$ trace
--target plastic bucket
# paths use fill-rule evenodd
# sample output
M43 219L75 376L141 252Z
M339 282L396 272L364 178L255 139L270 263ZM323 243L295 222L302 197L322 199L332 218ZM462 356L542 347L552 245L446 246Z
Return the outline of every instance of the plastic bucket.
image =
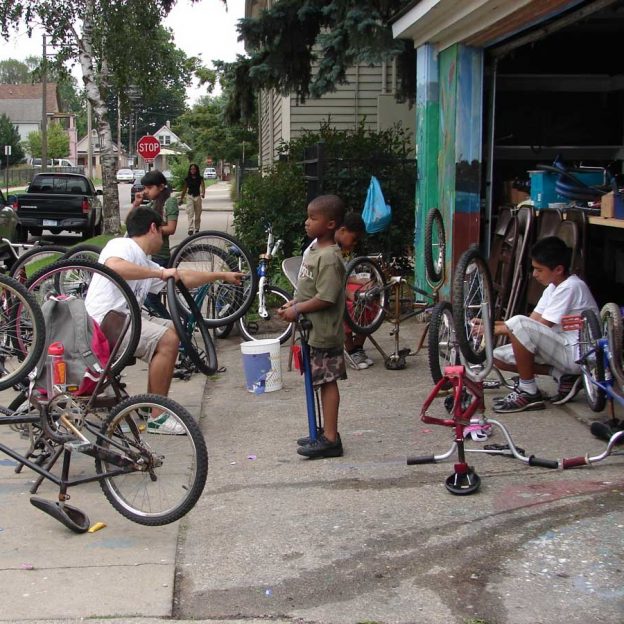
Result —
M241 343L241 351L247 390L252 393L257 394L279 390L282 388L282 382L280 352L280 343L278 339L263 339L265 340L249 341Z

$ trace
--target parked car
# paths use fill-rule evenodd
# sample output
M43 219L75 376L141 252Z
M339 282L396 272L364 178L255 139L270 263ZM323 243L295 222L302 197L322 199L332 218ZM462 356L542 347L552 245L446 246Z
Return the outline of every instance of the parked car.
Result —
M40 236L44 228L55 234L65 231L81 232L84 238L89 238L101 233L103 224L102 217L101 190L96 190L88 177L80 174L51 172L35 174L25 194L19 195L15 204L21 232L24 236L28 231L36 236Z
M215 168L211 167L206 167L203 174L204 179L217 179L217 173Z
M128 168L122 168L117 171L116 175L116 179L119 184L123 182L128 183L132 183L134 179L134 174L132 170Z
M13 243L22 242L21 230L16 213L6 200L1 190L0 193L0 265L10 266L16 257L11 250L9 245L3 242L2 239L7 239Z
M140 181L141 180L144 175L145 177L146 171L143 169L135 169L133 173L135 182L136 180Z

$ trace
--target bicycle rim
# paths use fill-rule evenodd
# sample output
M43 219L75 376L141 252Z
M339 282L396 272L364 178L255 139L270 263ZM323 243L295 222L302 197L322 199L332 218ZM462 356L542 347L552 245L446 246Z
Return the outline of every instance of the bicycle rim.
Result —
M155 395L145 394L126 399L113 410L101 429L100 445L107 450L120 452L124 456L133 458L139 469L116 476L101 477L100 484L105 496L114 508L125 517L140 524L154 526L167 524L176 521L192 509L204 489L208 468L208 457L205 442L198 425L186 409L171 399ZM175 423L185 431L184 435L160 435L140 431L142 421L140 411L164 410ZM97 457L95 462L98 475L117 469L113 463Z
M237 271L245 275L241 286L221 283L208 284L197 289L192 289L191 293L196 299L208 326L213 327L230 324L242 317L250 306L257 291L258 277L250 255L237 239L226 233L215 231L203 231L184 240L175 250L171 257L170 266L182 269L189 269L206 272ZM201 303L197 296L198 290L202 291ZM186 305L182 298L177 297L181 306Z
M615 376L620 378L624 377L623 363L622 359L623 355L623 348L624 332L621 311L619 306L614 303L606 303L601 310L601 318L603 329L602 335L608 339L609 352L610 356L610 364L615 370Z
M56 245L46 245L44 246L31 248L19 257L12 266L9 275L22 283L24 283L37 272L43 268L59 260L63 257L67 250L66 246Z
M25 287L16 280L7 276L0 275L0 391L8 388L27 377L37 364L43 353L45 337L45 329L43 316L40 308L35 298L29 293Z
M425 265L428 278L432 282L439 282L442 278L444 273L445 233L442 216L438 209L434 208L428 212L425 229Z
M595 313L591 310L586 310L582 312L583 324L580 332L579 349L581 357L584 361L587 373L583 375L583 381L587 403L594 412L602 412L606 405L606 396L604 391L593 382L603 383L605 379L604 357L603 348L597 343L601 336L600 323Z
M477 364L484 362L486 357L485 336L479 328L485 328L484 323L483 304L487 304L490 317L490 325L487 329L491 331L494 320L492 316L492 295L493 291L490 273L487 264L476 248L471 248L462 254L455 269L452 306L456 335L460 349L465 359L470 363Z
M292 299L292 295L277 287L270 285L264 288L264 300L267 316L263 318L260 314L259 305L259 296L255 298L247 313L239 321L240 334L247 340L278 339L282 345L289 339L292 333L292 323L281 318L277 312L279 308Z
M356 334L369 335L378 329L386 316L387 294L384 276L376 262L367 257L356 258L349 262L346 268L345 283L346 296L345 307L345 319L347 323Z
M459 362L459 352L455 334L455 330L451 304L447 302L440 302L433 308L428 331L428 353L430 372L435 384L444 376L444 367L455 365ZM443 389L451 388L452 384L448 382L444 384Z

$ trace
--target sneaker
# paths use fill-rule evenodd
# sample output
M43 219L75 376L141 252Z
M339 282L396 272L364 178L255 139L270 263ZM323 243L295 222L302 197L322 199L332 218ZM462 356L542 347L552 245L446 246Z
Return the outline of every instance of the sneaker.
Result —
M369 366L366 355L363 350L358 350L350 354L350 356L357 368L361 370L368 368Z
M316 441L306 446L300 446L297 450L298 454L311 459L315 459L327 457L341 457L343 454L343 448L340 437L338 436L335 442L331 442L322 434Z
M297 446L307 446L311 443L311 439L309 435L305 437L301 437L296 440ZM322 427L319 427L317 431L317 438L322 435L324 431Z
M498 413L511 413L534 410L540 410L545 408L545 406L541 392L538 390L534 395L517 389L510 393L500 401L494 403L494 411Z
M361 349L361 353L363 354L366 363L369 367L374 365L374 361L370 358L364 349Z
M551 403L554 405L562 405L573 399L577 395L581 388L582 384L582 378L580 375L566 374L560 376L557 394L550 398Z
M596 421L591 424L590 430L593 435L603 441L609 442L614 434L624 430L624 423L621 421L615 421L611 420L605 423ZM616 442L618 446L624 444L624 436L621 436Z
M165 412L158 417L154 419L149 420L147 424L147 433L166 435L186 435L186 430L180 422L179 423L175 417Z

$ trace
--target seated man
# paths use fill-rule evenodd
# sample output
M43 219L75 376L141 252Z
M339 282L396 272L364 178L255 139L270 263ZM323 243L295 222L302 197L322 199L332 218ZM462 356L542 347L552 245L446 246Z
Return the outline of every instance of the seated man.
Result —
M536 385L535 374L552 375L559 385L557 394L549 400L555 405L561 405L572 399L578 392L581 386L580 367L575 361L578 357L578 336L576 332L565 332L560 325L563 316L578 314L587 309L593 309L598 315L598 307L588 287L578 276L569 274L570 250L561 239L551 236L538 241L531 249L532 268L535 279L546 288L530 317L518 315L506 321L496 321L493 334L508 336L511 343L494 349L494 365L501 370L519 372L519 381L515 389L505 397L495 401L494 410L499 413L508 413L545 408L543 396Z
M243 274L234 272L204 272L173 268L164 268L152 261L148 256L159 251L162 245L162 219L158 213L148 207L136 207L129 212L126 220L127 236L113 239L102 250L99 261L116 272L127 281L141 307L148 293L161 291L169 277L180 279L190 289L212 281L223 280L236 285L240 285ZM147 392L167 396L170 386L178 353L179 340L170 320L155 318L142 318L141 337L134 355L149 364ZM95 275L89 287L85 302L88 314L100 324L108 311L117 310L127 314L124 301L110 281L101 276ZM175 434L183 433L183 429L179 423L168 421L166 416L153 418L148 423L148 432Z

